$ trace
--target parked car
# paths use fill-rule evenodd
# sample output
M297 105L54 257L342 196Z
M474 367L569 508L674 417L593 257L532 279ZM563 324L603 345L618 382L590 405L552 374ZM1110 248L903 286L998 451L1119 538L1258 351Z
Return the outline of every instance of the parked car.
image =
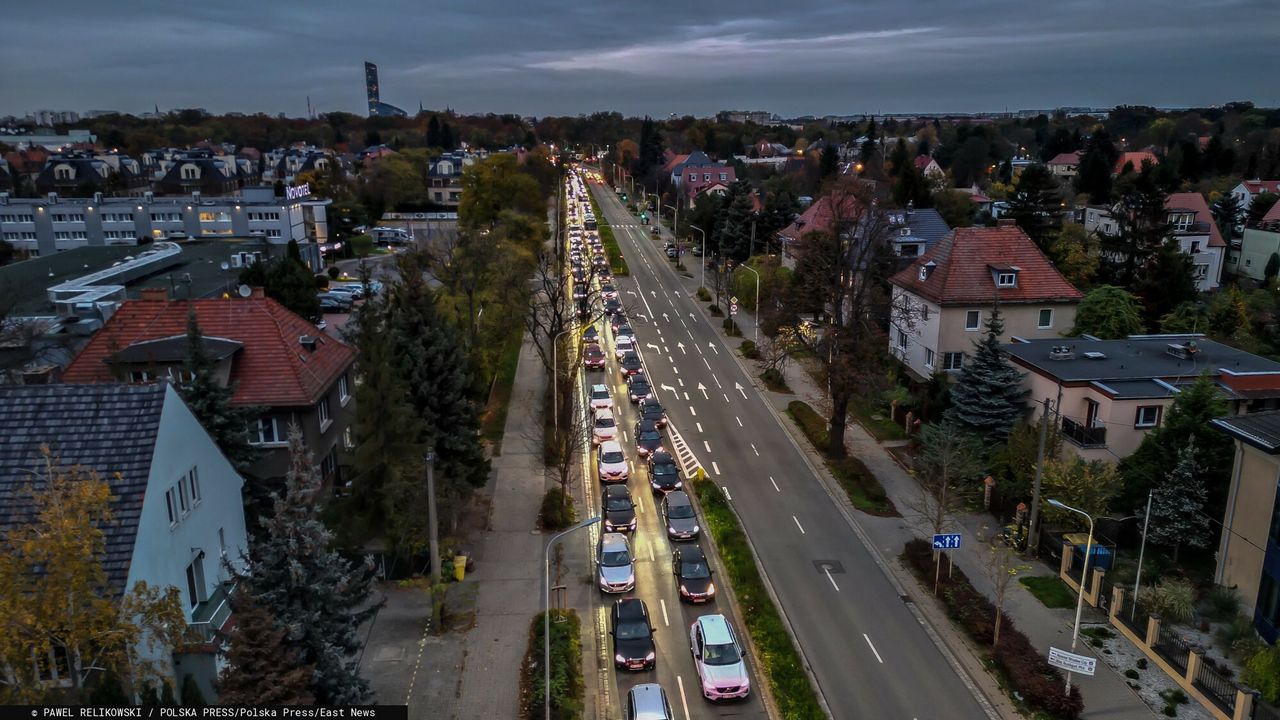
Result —
M637 525L637 518L635 507L626 484L606 485L602 494L602 511L604 532L631 532L635 530Z
M623 356L634 351L635 342L633 336L623 336L621 337L616 337L614 344L615 347L614 351L616 359L621 360Z
M628 352L622 356L619 366L621 373L625 376L632 376L644 373L643 365L638 355L634 352Z
M647 421L642 419L636 423L634 430L637 452L641 458L646 458L653 453L664 451L662 434L653 421Z
M613 403L612 397L608 387L604 384L594 384L590 387L589 394L589 406L593 412L612 409Z
M634 404L638 403L652 395L652 388L643 374L628 376L628 393L630 401Z
M601 286L601 296L606 300L619 299L619 294L616 288L608 283Z
M613 638L615 654L614 660L616 668L627 670L650 670L656 668L656 648L654 640L654 631L644 601L638 598L625 598L615 601L611 613L611 634Z
M679 469L672 455L664 451L659 451L651 454L648 458L648 472L650 486L654 493L667 493L682 489L683 485Z
M604 301L604 310L605 314L612 316L622 311L622 303L617 299Z
M619 533L602 533L599 541L597 559L597 580L599 588L605 593L625 593L635 588L635 571L630 547L626 536Z
M629 466L624 452L620 444L615 440L609 440L600 444L597 461L597 466L599 478L602 483L619 482L625 483L629 477Z
M640 406L641 418L654 420L658 427L662 428L666 427L668 420L664 408L656 396L651 396L641 401Z
M620 337L630 337L633 343L635 342L635 333L632 327L628 324L624 322L619 324L614 330L615 336Z
M712 571L701 547L696 545L675 548L672 554L672 572L676 579L681 600L696 604L710 601L714 598L716 590L712 577Z
M582 336L583 343L594 344L598 344L600 340L599 334L593 324L584 330Z
M596 410L592 430L594 443L597 445L609 440L614 440L617 436L617 429L614 417L611 411L607 409Z
M674 720L675 716L664 691L658 683L645 683L633 686L627 694L625 720Z
M583 362L585 368L592 370L601 370L605 368L606 364L606 355L599 345L592 344L587 346L584 351Z
M740 646L730 625L722 614L700 616L692 625L690 632L691 650L704 697L710 700L747 697L750 689L750 680Z
M685 540L696 539L700 533L700 528L696 514L689 497L684 490L670 492L664 496L661 503L661 512L668 537L672 540Z
M332 292L317 293L317 299L322 303L327 303L342 308L342 312L349 311L353 303L353 299L351 296Z

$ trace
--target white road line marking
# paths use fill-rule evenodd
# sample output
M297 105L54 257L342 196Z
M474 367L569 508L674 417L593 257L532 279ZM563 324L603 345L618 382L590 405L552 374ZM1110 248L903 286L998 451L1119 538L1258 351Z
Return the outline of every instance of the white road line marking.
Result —
M718 376L717 376L713 374L713 379L716 383L718 387L722 389L723 387L718 379Z
M673 372L677 375L679 374L678 368L673 365L672 368Z
M704 441L704 447L706 451L706 452L710 453L711 451L710 444L709 446L709 441L705 440Z
M684 400L688 401L689 399L689 395L686 391L685 393L683 393Z
M637 508L638 512L642 515L644 514L644 510L643 497L641 496L637 503Z
M668 356L668 361L669 363L673 363L673 358L670 356Z
M665 352L669 353L669 347L665 345L663 347L663 352Z
M772 476L770 476L769 479L775 490L775 491L780 493L780 489L776 482Z
M869 637L866 633L863 633L864 638L878 661L883 665L883 660Z
M700 433L704 432L700 422L696 422L695 424L699 433Z
M704 354L700 346L695 346L700 354Z
M738 416L735 416L735 420L736 420L740 427L744 427L744 426L741 420Z
M622 434L622 438L624 443L628 442L627 438L627 434L625 430L623 430L621 434Z
M838 593L840 589L834 580L828 568L824 568L824 572L831 583Z
M697 415L696 410L693 406L690 406L689 409L692 416L696 416Z
M670 626L667 609L665 605L665 600L660 597L660 605L664 621L664 625L668 627Z
M729 396L728 398L727 394L722 394L727 404L728 403L730 402Z
M684 386L683 380L682 378L678 378L678 382L681 388L682 387Z
M733 499L732 498L727 487L728 486L722 486L722 490L724 493L727 499L731 501Z
M656 559L653 547L653 543L649 543L648 546L651 562L656 563Z
M688 720L689 716L689 711L684 686L682 676L677 676L678 688L685 719Z
M754 444L751 444L751 447L756 456L760 455Z
M807 534L794 514L793 516L793 520L802 534Z
M680 318L680 320L683 326L685 326L687 329L687 325L683 319L684 318Z
M707 370L711 370L709 363L705 357L703 359L704 361L704 365L709 369Z
M694 338L691 331L687 329L687 331L692 341ZM683 323L683 320L682 321Z
M712 465L713 469L715 475L719 476L720 474L719 467L718 469L718 464L714 461L712 461Z

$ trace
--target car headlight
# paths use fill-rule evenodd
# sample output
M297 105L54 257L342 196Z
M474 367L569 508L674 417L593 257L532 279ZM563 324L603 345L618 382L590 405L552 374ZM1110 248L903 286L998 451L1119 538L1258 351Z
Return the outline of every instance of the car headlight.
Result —
M646 655L645 660L647 661L651 661L655 660L656 656L655 652L651 651Z
M621 654L616 654L615 657L615 661L618 663L624 663L626 662L626 658Z
M687 588L684 584L679 585L679 590L682 595L688 595L689 593L688 589Z
M711 595L715 594L716 590L714 583L709 583L707 589L706 594Z
M682 488L682 481L677 480L674 486L676 489Z
M696 524L695 524L692 529L693 532L700 532L700 527Z

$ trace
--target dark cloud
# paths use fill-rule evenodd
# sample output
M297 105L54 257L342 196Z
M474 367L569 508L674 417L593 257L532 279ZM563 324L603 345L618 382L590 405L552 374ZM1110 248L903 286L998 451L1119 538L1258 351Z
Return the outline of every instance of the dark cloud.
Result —
M629 114L709 114L728 107L765 109L786 115L904 111L967 111L1129 103L1168 105L1216 104L1239 98L1280 105L1274 74L1280 63L1280 10L1272 0L1061 0L1052 3L1021 0L857 0L727 1L570 2L566 0L377 0L373 2L226 0L197 4L134 0L122 2L17 0L4 10L4 41L0 43L0 114L20 114L41 108L147 110L153 106L302 114L308 94L318 109L363 112L362 60L379 63L384 100L411 109L452 107L458 111L564 115L610 108Z

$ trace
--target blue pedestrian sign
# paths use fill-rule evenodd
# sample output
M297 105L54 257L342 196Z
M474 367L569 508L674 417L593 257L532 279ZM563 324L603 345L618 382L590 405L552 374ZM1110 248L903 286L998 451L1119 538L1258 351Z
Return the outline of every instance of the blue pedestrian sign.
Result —
M932 546L934 550L939 550L958 549L961 545L961 534L957 533L949 534L934 534Z

